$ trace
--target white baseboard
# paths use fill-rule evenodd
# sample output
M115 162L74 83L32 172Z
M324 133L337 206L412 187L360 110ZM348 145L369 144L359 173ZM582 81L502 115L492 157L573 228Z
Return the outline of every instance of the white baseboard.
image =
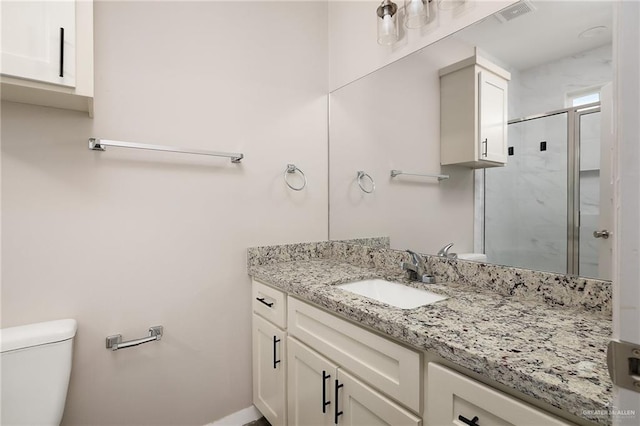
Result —
M248 407L216 421L204 426L241 426L256 420L262 417L262 415L255 406L252 405Z

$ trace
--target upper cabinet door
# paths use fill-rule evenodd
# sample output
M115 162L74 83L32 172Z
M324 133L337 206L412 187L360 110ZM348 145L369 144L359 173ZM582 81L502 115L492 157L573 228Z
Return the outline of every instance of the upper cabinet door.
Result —
M57 0L55 1L2 1L1 8L2 42L1 47L2 53L1 74L9 76L50 83L75 88L76 80L76 59L75 0Z
M504 163L507 161L507 140L508 86L507 81L490 72L484 71L479 71L478 76L479 116L479 124L480 160Z

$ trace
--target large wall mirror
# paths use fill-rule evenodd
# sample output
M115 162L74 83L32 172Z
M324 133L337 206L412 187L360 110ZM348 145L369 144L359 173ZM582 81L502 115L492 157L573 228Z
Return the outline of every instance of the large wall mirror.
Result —
M611 238L605 238L612 227L610 163L613 65L612 60L612 2L601 1L534 1L527 2L524 12L488 18L331 93L329 158L330 238L335 240L381 236L389 236L392 249L410 249L434 255L450 242L460 258L526 268L603 279L611 279ZM456 165L440 166L440 70L477 53L512 74L508 86L508 158L504 167L476 169ZM391 177L391 170L401 170L407 174ZM447 180L427 175L447 175Z

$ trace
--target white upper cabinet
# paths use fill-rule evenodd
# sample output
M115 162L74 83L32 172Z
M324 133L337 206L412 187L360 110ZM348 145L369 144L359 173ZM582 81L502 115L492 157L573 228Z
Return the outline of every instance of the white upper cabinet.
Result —
M38 1L8 1L2 3L2 57L1 70L4 75L74 87L75 79L75 2L70 0L52 2Z
M459 165L474 168L481 168L503 166L507 161L508 82L510 78L510 73L481 57L477 55L449 66L440 70L441 106L441 165Z
M0 5L1 26L1 63L0 68L3 100L76 110L92 113L93 93L93 1L77 0L57 0L55 1L2 1Z

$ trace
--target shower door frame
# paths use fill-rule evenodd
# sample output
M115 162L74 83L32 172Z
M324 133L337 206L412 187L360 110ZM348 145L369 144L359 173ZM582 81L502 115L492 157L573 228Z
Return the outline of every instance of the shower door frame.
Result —
M600 102L588 104L561 109L546 113L533 115L508 121L508 125L549 117L567 113L567 247L566 274L579 275L580 245L580 124L580 118L585 115L601 112Z

